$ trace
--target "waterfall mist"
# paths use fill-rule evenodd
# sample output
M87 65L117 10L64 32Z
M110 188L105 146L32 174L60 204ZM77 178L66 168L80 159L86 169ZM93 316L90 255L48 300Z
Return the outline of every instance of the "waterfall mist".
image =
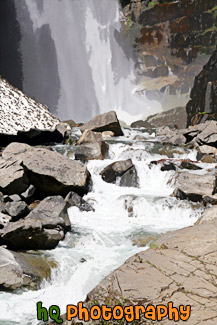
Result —
M84 122L96 115L111 110L116 110L120 119L128 122L161 111L161 105L157 102L148 100L144 94L136 94L136 77L134 73L134 63L123 48L121 38L121 13L118 0L54 0L50 1L44 0L20 0L15 2L18 20L22 35L20 47L23 65L23 91L37 100L48 105L50 111L57 115L61 119L72 119Z

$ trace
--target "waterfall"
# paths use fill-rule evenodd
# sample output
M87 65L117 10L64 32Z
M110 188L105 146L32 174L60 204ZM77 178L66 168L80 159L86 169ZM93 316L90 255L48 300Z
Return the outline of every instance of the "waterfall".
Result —
M96 115L111 110L116 110L120 119L129 122L161 111L161 105L157 102L148 100L144 94L139 95L136 91L136 76L134 72L134 62L126 52L123 45L121 30L121 12L118 0L54 0L50 1L44 0L20 0L15 2L17 16L22 34L20 49L23 65L23 91L41 102L47 104L51 112L56 113L60 119L72 119L84 122Z

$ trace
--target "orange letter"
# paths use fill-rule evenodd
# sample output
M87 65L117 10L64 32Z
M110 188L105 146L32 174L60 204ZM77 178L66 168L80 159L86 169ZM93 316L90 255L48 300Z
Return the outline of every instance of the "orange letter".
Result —
M156 311L154 306L152 305L148 305L146 309L145 318L150 319L154 321L156 320Z
M158 305L156 306L157 310L157 320L161 321L167 314L168 312L167 307L164 305Z
M112 310L111 308L106 306L107 305L102 305L102 316L103 320L107 320L105 321L111 320L112 314Z
M134 319L134 306L128 306L124 308L125 318L127 322L132 322Z
M99 320L101 316L101 310L99 306L96 305L92 306L92 307L90 311L90 315L91 319L95 320ZM94 314L94 311L97 311L97 315Z
M78 305L78 309L79 317L78 315L79 320L89 321L89 313L87 308L85 307L83 307L83 302L79 302ZM83 316L84 313L84 318Z
M135 318L136 320L140 320L140 310L144 315L145 311L145 307L143 306L135 306Z
M67 320L70 321L72 320L72 318L76 317L78 313L78 310L76 306L74 305L67 305Z
M191 306L189 305L186 306L186 310L185 310L183 305L180 305L180 310L179 308L180 312L180 316L181 320L186 321L190 318L191 310Z
M120 306L115 306L113 310L113 318L116 320L120 320L122 319L124 315L123 308ZM119 310L119 315L117 315L117 311Z
M173 302L169 302L168 305L168 309L169 317L168 315L169 320L174 320L175 322L179 321L179 313L177 308L175 307L173 307Z

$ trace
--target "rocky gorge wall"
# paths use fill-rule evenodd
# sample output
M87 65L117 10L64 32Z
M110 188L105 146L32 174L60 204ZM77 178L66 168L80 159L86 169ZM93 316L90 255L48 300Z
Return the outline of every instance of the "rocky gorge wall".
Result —
M217 26L217 0L212 0L208 1L204 0L183 0L177 1L171 0L167 1L159 0L120 0L123 8L124 14L123 22L126 41L134 48L134 55L136 59L136 67L138 72L140 85L138 91L146 91L149 99L158 99L165 109L186 105L190 96L190 91L193 86L195 76L201 71L203 67L208 61L216 46Z

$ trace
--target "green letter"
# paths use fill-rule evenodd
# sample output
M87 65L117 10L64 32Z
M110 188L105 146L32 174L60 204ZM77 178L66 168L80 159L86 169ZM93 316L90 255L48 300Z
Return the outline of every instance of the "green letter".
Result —
M55 322L59 324L63 323L63 321L60 317L59 319L60 315L60 308L58 306L54 305L50 307L49 310L49 315L51 319L55 321Z
M42 307L42 302L38 302L37 305L37 319L40 320L45 321L43 322L48 321L48 312L46 308L44 307Z

